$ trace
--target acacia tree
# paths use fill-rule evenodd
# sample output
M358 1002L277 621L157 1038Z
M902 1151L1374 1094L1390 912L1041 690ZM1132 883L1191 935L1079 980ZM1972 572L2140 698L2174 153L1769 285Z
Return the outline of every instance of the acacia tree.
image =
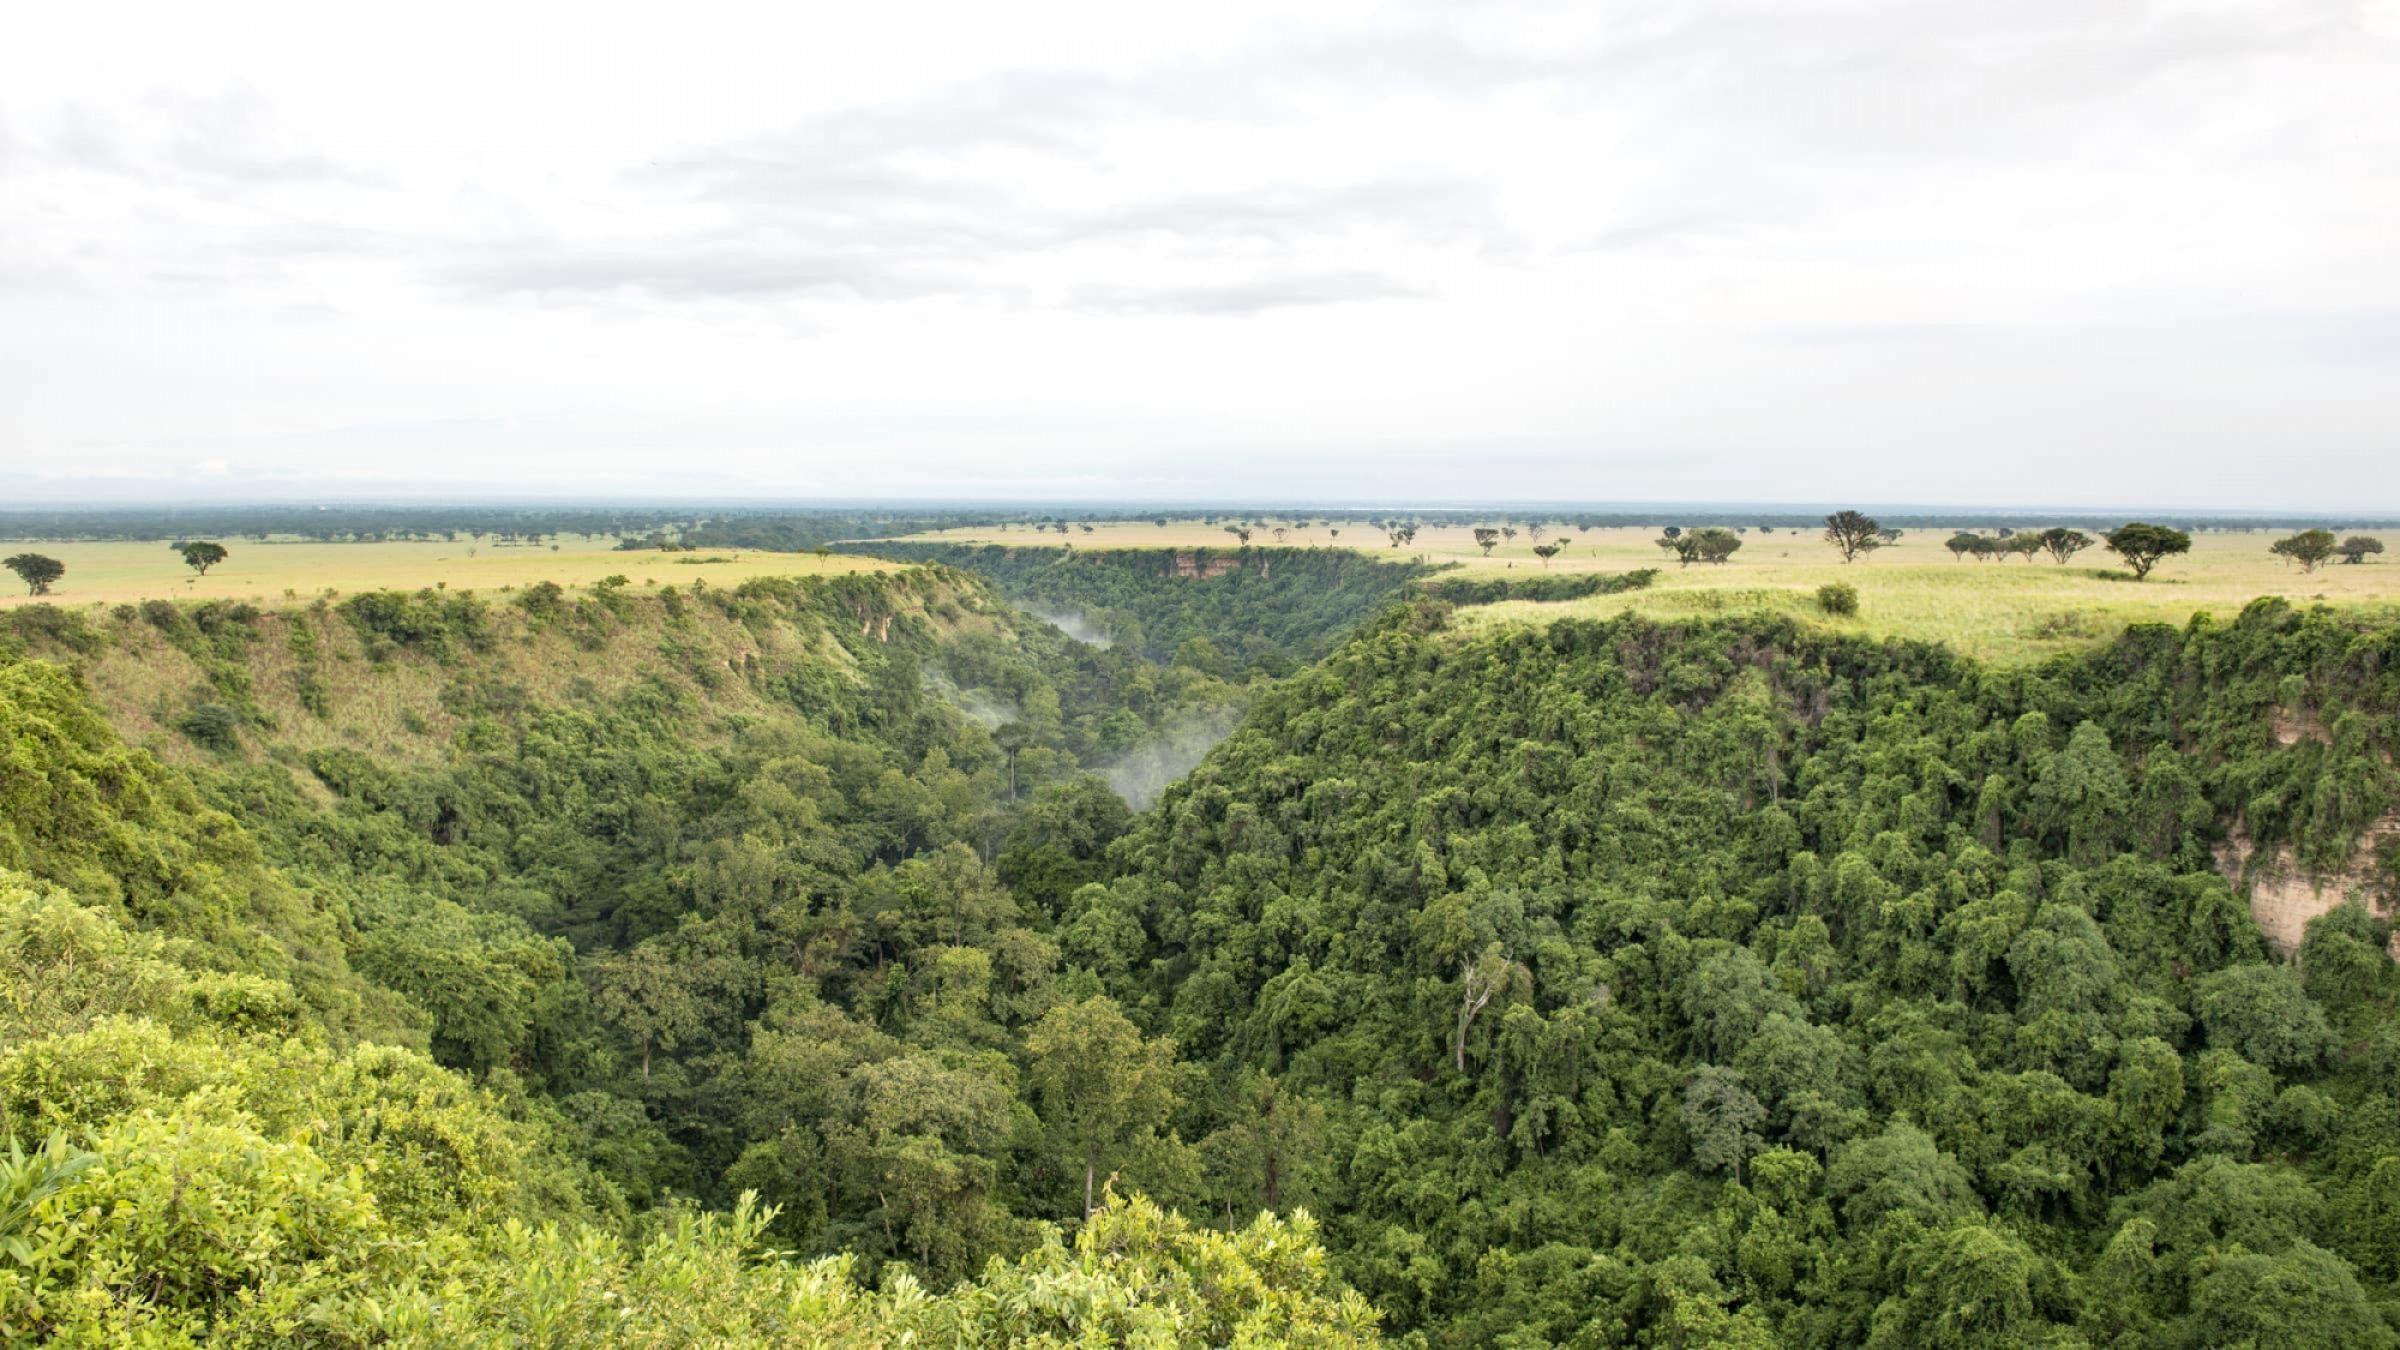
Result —
M2360 565L2369 554L2381 555L2386 549L2381 540L2371 536L2353 535L2343 540L2338 549L2345 565Z
M1881 527L1874 519L1855 510L1846 509L1827 516L1823 539L1835 546L1840 553L1845 564L1851 563L1860 555L1885 545Z
M2106 546L2121 557L2132 571L2135 580L2142 580L2164 557L2190 552L2191 540L2187 533L2170 527L2140 522L2130 522L2104 535Z
M1962 559L1969 554L1983 552L1986 541L1982 535L1973 532L1961 530L1955 533L1943 545L1958 559Z
M1473 528L1472 534L1475 543L1487 558L1499 541L1499 532L1496 528L1479 526Z
M2041 547L2051 555L2056 563L2063 566L2077 553L2091 546L2095 541L2082 531L2064 527L2052 527L2043 531L2039 538Z
M2321 528L2314 528L2293 534L2272 544L2269 549L2272 554L2301 564L2304 572L2312 572L2340 549L2336 537L2331 531Z
M1742 547L1743 540L1732 531L1721 527L1705 527L1685 534L1680 542L1690 545L1693 557L1706 563L1722 564L1729 560L1730 556Z
M212 541L196 540L177 544L175 548L186 564L203 577L212 566L225 560L229 555L227 550L221 545Z
M49 594L51 585L62 577L66 570L64 564L46 555L23 553L8 558L0 564L5 566L27 584L29 596Z
M1553 540L1547 542L1536 544L1532 550L1546 568L1550 559L1556 555L1564 546L1564 541Z

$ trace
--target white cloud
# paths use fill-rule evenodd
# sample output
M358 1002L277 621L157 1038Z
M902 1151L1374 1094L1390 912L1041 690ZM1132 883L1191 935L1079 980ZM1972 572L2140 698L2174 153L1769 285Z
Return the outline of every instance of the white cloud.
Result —
M837 7L429 4L366 19L303 5L56 5L26 18L0 58L0 475L108 470L188 478L199 455L233 484L392 471L415 481L737 483L863 494L986 491L1285 496L1368 490L1501 497L1761 496L2200 502L2400 506L2379 458L2399 449L2400 25L2388 0L1716 0L1615 5L1237 4L1200 7L919 4Z

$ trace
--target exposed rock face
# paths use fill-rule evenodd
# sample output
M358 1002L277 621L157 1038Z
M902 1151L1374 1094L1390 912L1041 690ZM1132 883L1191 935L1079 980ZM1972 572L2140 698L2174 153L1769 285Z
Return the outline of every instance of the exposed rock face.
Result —
M1208 579L1223 575L1242 566L1238 556L1211 554L1204 555L1191 552L1178 552L1173 559L1173 574L1179 577L1202 579Z
M2277 707L2272 714L2272 732L2276 744L2283 746L2295 745L2305 740L2327 745L2331 744L2331 738L2321 720L2308 711Z
M2380 865L2385 849L2400 847L2400 811L2379 819L2364 834L2344 867L2327 874L2313 876L2299 866L2289 845L2279 845L2261 852L2238 824L2217 854L2219 869L2238 890L2246 886L2251 911L2273 949L2286 956L2297 951L2310 921L2358 895L2377 916L2392 917L2400 898L2394 894L2389 872ZM2400 961L2400 934L2395 934L2392 955Z

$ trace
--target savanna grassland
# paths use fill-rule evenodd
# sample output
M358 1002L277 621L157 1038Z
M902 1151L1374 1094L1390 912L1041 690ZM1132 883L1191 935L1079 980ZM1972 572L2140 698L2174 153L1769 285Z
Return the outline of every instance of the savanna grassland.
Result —
M163 541L0 541L0 553L36 552L59 559L68 569L46 600L62 607L155 599L230 600L265 606L369 590L434 588L501 591L549 581L576 589L619 574L638 585L688 584L695 579L730 586L755 577L834 575L883 570L888 566L873 559L734 548L674 552L618 550L613 536L565 536L554 546L429 540L373 542L225 539L229 558L198 575ZM0 607L34 600L13 584L0 589Z
M1354 547L1376 559L1458 566L1471 575L1662 570L1650 588L1556 603L1509 601L1477 607L1465 619L1479 625L1636 613L1663 619L1766 613L1835 625L1842 632L1940 642L1980 659L2018 664L2106 641L2134 622L2185 623L2196 611L2227 619L2259 596L2282 596L2296 605L2323 603L2377 613L2400 611L2400 565L2372 558L2362 565L2328 564L2306 573L2268 553L2281 529L2194 532L2191 553L2166 560L2146 580L2135 583L2117 558L2097 543L2061 567L2044 556L1987 561L1955 557L1942 546L1949 530L1906 530L1898 542L1846 566L1814 528L1749 529L1727 563L1682 565L1657 546L1658 528L1551 528L1543 537L1566 545L1547 565L1532 552L1536 541L1521 528L1486 554L1476 546L1472 525L1424 525L1407 545L1395 548L1371 523L1290 528L1279 542L1269 530L1254 530L1251 547ZM1238 548L1235 537L1197 520L1170 520L1164 528L1148 522L1104 522L1066 536L982 527L927 532L908 539L1090 548ZM1861 593L1856 617L1829 621L1813 603L1818 586L1846 582ZM2386 543L2400 543L2400 532L2386 532Z

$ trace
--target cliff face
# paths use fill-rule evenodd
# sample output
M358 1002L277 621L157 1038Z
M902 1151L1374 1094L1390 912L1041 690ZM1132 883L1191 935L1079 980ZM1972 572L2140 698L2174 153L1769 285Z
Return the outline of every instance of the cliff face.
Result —
M1171 574L1180 577L1206 580L1225 575L1242 567L1245 561L1238 555L1215 554L1203 552L1177 552L1172 557L1169 570ZM1270 576L1268 560L1262 557L1258 561L1258 569L1263 579Z
M2289 843L2258 849L2246 830L2236 826L2216 852L2220 870L2238 891L2246 891L2249 907L2270 945L2283 956L2297 953L2309 922L2356 897L2381 919L2400 915L2400 894L2395 893L2394 867L2400 864L2400 811L2384 815L2362 835L2345 865L2328 873L2313 873L2302 867ZM2394 960L2400 960L2400 932L2395 932L2390 949Z

